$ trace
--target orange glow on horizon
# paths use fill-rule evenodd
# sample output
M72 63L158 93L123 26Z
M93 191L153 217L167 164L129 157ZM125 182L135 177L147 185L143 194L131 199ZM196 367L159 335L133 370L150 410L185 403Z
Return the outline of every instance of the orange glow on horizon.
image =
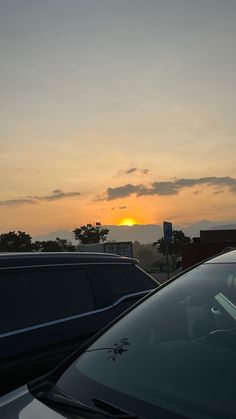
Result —
M121 220L119 224L121 226L132 226L138 223L136 221L134 218L125 218Z

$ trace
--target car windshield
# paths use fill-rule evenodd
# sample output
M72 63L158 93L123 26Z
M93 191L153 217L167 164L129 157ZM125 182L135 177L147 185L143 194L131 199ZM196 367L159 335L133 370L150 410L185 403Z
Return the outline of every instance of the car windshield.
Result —
M128 410L153 419L160 412L162 418L180 417L205 418L211 417L224 419L236 417L235 395L236 355L236 264L209 264L200 266L184 274L158 291L132 310L99 338L66 370L57 383L58 387L91 405L94 398L101 398L119 405Z

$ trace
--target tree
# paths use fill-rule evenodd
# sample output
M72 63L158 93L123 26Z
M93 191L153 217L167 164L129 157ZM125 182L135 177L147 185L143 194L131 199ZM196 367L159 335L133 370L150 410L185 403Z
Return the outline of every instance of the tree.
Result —
M34 250L42 252L61 252L72 251L72 252L76 250L72 243L68 241L65 239L61 239L57 237L56 240L40 241L36 241L34 244Z
M140 261L140 266L146 269L148 269L152 264L155 261L156 257L148 247L147 245L141 245L140 248L136 254L137 259Z
M15 231L11 231L7 233L5 233L0 235L0 251L3 252L24 252L33 251L33 247L32 238L29 234L25 233L26 232L19 231L16 233Z
M168 247L168 252L171 257L173 266L175 266L176 263L178 258L182 256L182 250L184 245L189 243L191 242L191 238L185 235L182 230L173 230L172 240L167 242L165 241L163 237L153 244L153 246L156 246L158 251L162 254L165 255L167 254L167 245Z
M75 239L80 241L83 244L87 244L98 243L106 241L107 235L109 234L109 230L108 228L104 228L102 227L100 222L96 222L95 225L89 224L80 227L73 230L74 236L75 234Z

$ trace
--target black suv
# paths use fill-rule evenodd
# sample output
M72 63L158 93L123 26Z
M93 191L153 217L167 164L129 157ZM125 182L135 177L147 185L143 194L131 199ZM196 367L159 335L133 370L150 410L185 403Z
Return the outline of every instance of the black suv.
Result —
M1 297L0 312L0 392L3 393L44 373L53 367L62 359L132 304L158 285L156 281L137 266L137 260L120 256L98 253L8 253L0 254L0 293Z

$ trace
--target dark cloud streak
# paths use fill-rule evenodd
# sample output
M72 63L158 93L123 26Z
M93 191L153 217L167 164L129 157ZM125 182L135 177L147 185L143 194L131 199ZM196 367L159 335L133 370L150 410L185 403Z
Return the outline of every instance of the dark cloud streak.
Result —
M150 170L148 169L139 169L135 167L134 167L132 168L131 168L125 171L124 173L127 174L133 174L139 172L137 173L145 174L145 175L149 173Z
M153 182L150 186L144 185L139 185L127 184L119 187L111 188L111 187L107 189L107 201L127 197L132 194L136 194L138 196L145 196L149 195L152 196L156 195L161 196L170 196L177 195L181 190L185 188L189 188L202 185L213 187L219 187L223 190L225 190L221 188L227 188L231 193L236 194L236 179L229 177L204 177L200 178L194 178L190 179L184 178L177 179L176 181L171 181Z
M39 197L33 197L39 201L54 201L69 197L81 196L79 195L82 195L78 192L63 192L59 190L55 190L52 195L45 196Z
M29 205L35 204L40 201L49 201L47 202L60 200L62 199L72 197L79 196L82 194L79 192L64 192L59 189L57 189L53 191L51 195L41 196L30 196L26 198L19 198L8 200L3 201L5 200L0 201L0 206L9 207L13 207L22 205L31 204Z
M139 169L135 168L130 168L132 169L129 169L125 172L126 174L130 174L135 172Z
M131 184L127 184L127 185L119 187L113 188L108 188L107 191L107 200L112 200L114 199L126 197L133 193L137 193L138 191L139 186L136 186Z
M31 199L24 199L18 198L20 199L15 199L3 201L0 201L0 206L13 207L28 204L35 204L35 200Z
M111 210L122 210L127 209L127 206L122 206L118 207L112 207Z

